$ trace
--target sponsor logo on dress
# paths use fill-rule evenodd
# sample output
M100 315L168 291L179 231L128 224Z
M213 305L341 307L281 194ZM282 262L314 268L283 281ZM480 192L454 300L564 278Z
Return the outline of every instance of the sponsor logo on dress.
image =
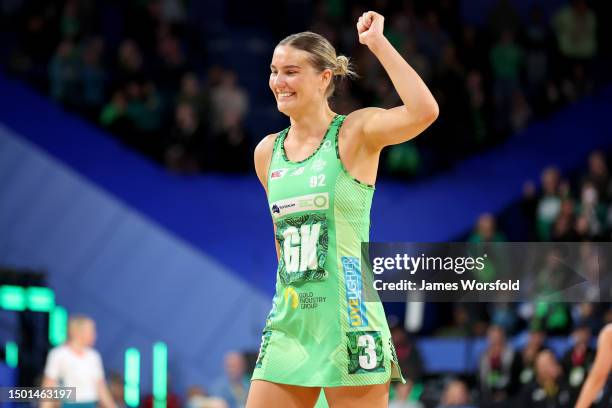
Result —
M313 163L311 166L312 171L319 173L319 172L323 171L327 163L325 160L318 158L313 162Z
M348 320L349 326L355 328L368 326L368 321L366 311L366 306L363 300L362 290L363 286L360 267L360 261L358 257L343 256L341 259L345 281L346 296L348 313Z
M321 304L326 302L327 297L323 296L316 296L312 291L306 292L300 292L296 291L293 287L287 287L284 292L285 303L288 303L292 309L296 309L299 307L300 309L307 310L315 309Z
M297 212L308 211L314 211L325 210L329 208L329 195L328 191L323 193L318 193L299 196L277 201L271 204L271 209L272 215L276 218Z
M298 176L304 173L305 167L306 166L301 166L293 171L290 175L293 176Z
M276 169L271 171L271 180L283 178L286 174L288 170L287 168L283 168L279 169Z
M289 303L290 301L290 304L293 309L297 308L299 304L299 297L297 291L292 287L287 287L284 292L284 295L285 303Z

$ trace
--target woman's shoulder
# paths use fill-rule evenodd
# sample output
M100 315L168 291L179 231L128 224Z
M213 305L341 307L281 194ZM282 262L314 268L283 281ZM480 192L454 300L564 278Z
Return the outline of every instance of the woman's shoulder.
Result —
M254 162L256 173L262 184L266 187L266 176L271 160L275 144L281 132L277 132L268 135L261 139L255 148L254 153Z
M385 110L377 107L367 107L365 108L358 109L346 115L344 122L343 127L350 131L358 131L362 130L365 122L374 115Z
M256 160L260 155L261 156L271 155L276 141L282 131L280 131L275 133L269 134L263 138L259 141L255 148L255 156Z

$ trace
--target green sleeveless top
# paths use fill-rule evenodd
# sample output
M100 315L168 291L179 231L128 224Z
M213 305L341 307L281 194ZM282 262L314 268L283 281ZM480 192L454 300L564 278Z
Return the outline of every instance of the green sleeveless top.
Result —
M280 247L276 289L272 309L268 317L253 378L288 384L307 386L322 386L363 385L383 383L391 378L392 362L396 362L393 372L393 378L402 381L381 302L364 302L363 281L360 263L361 243L369 240L370 211L374 187L360 182L350 176L340 160L338 145L338 132L346 116L336 115L317 149L307 158L299 162L288 160L283 144L290 128L281 132L275 142L267 177L269 207L276 229L276 239Z

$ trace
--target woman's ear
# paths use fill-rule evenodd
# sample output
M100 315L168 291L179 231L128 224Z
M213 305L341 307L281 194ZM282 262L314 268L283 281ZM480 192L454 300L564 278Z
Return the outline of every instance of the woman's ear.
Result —
M321 76L322 87L322 91L325 92L330 83L333 78L333 74L331 70L332 69L326 69L322 71Z

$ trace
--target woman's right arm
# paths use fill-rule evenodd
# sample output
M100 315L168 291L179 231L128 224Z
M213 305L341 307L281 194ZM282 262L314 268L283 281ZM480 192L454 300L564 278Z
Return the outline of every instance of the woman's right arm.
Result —
M597 351L596 357L590 372L584 384L580 395L575 407L578 408L589 408L603 387L612 367L612 325L608 325L602 330L598 340Z
M260 141L256 147L254 153L254 162L256 173L267 194L267 177L273 151L274 143L278 134L270 134ZM280 259L280 249L276 238L274 239L277 257L277 260ZM276 228L273 222L274 232L276 237Z

